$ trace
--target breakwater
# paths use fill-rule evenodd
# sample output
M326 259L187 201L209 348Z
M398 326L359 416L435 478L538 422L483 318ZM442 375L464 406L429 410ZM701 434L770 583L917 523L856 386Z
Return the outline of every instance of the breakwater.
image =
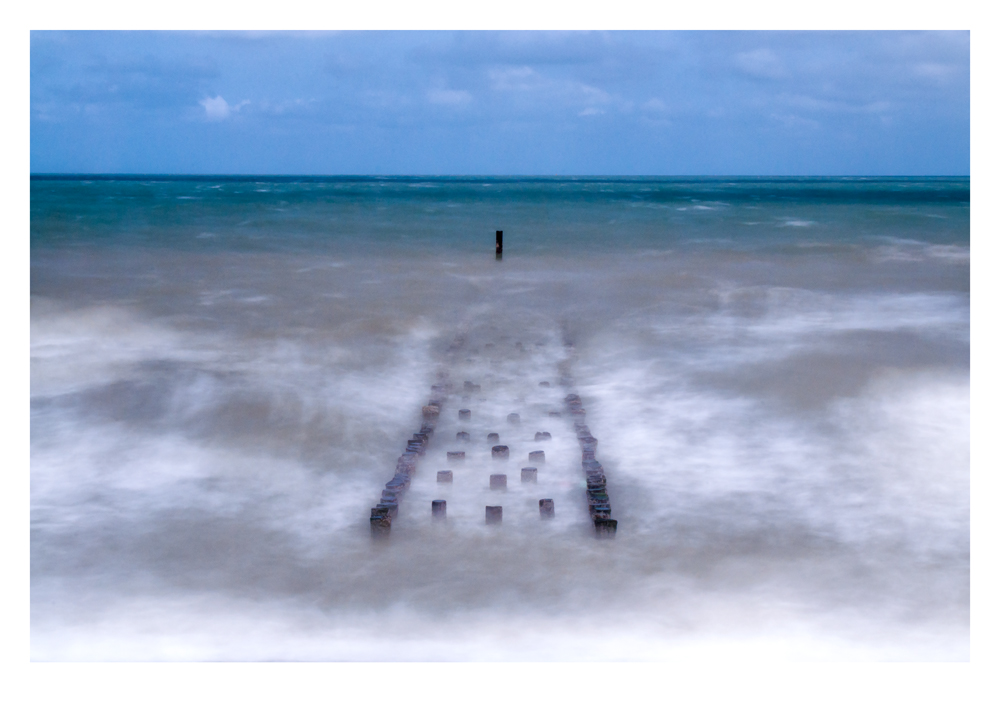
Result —
M544 343L528 346L520 341L489 342L466 349L466 337L459 333L449 347L445 367L458 368L459 372L479 372L481 380L464 379L460 387L451 383L451 369L439 370L428 403L421 408L421 427L406 442L405 451L398 457L393 477L386 483L376 506L371 508L370 522L372 537L383 539L390 536L402 502L418 475L418 465L434 465L423 480L427 492L433 477L436 495L450 495L455 484L478 491L462 495L460 508L443 496L410 508L414 518L430 516L433 521L447 521L449 508L467 515L478 513L485 525L504 525L504 503L516 488L516 501L527 500L538 507L532 521L554 519L561 503L567 500L585 506L597 538L615 537L618 520L613 519L605 472L596 455L598 441L586 422L586 411L571 374L571 364L575 353L572 344L564 343L560 361L550 370L557 381L529 379L515 363L538 354ZM546 485L573 489L565 499L545 495ZM512 375L499 375L493 372L506 358L513 363ZM538 364L525 366L537 375ZM512 459L520 467L509 470ZM509 393L514 385L521 393Z

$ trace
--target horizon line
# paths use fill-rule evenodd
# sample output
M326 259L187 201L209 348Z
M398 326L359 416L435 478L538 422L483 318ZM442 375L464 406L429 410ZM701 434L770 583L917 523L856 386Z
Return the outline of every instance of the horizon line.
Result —
M121 178L125 179L142 178L194 179L214 178L265 179L271 178L290 179L425 179L448 178L485 179L664 179L801 179L806 178L855 179L971 178L971 174L583 174L571 175L549 174L424 174L417 173L405 174L339 174L218 172L214 173L154 172L29 172L29 179L104 179Z

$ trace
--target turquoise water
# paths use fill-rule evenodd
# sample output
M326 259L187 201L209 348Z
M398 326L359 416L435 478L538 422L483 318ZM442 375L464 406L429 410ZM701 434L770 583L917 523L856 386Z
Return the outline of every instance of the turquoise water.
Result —
M969 599L969 179L679 179L152 177L33 178L31 185L32 645L35 660L84 659L534 660L711 658L720 651L778 658L967 660ZM482 385L483 396L448 403L475 405L469 458L450 489L447 531L432 524L428 509L458 418L447 417L386 545L371 544L367 518L441 372ZM606 471L619 533L613 542L596 542L589 534L568 422L547 415L559 402L558 365L569 363ZM518 458L538 429L554 434L538 485L556 499L556 520L542 528L530 510L534 490L510 480L501 532L483 527L480 505L490 502L485 432L498 430ZM497 229L504 230L504 259L493 257ZM522 414L521 431L505 425L510 412ZM458 334L465 339L461 354L448 351Z
M255 180L232 177L157 181L130 177L126 180L32 180L32 244L36 247L76 243L234 250L335 251L392 247L439 253L445 250L468 254L490 247L493 229L506 230L507 257L540 253L573 254L580 248L602 251L665 246L696 247L702 238L744 249L814 241L857 242L879 237L911 237L934 243L968 243L969 179L926 179L661 179L643 178L609 179L339 178L294 180L290 177Z

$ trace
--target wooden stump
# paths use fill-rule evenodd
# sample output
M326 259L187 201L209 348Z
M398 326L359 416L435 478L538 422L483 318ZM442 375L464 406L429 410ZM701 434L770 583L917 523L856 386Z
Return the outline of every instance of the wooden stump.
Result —
M505 490L507 487L507 478L506 474L490 474L490 490L501 489Z
M437 483L453 483L453 472L449 470L450 471L437 471Z
M464 451L448 451L447 454L447 460L450 462L457 462L464 461L466 455Z
M471 420L471 410L467 409L459 409L458 415L460 420Z
M492 457L495 459L507 459L509 456L509 450L508 446L504 445L496 445L492 447Z
M488 444L489 443L498 443L499 441L499 434L497 433L489 433L487 437Z
M551 432L536 432L534 439L536 442L546 440L551 440Z
M529 482L533 483L537 483L537 468L533 467L525 467L521 469L521 482L524 483Z
M614 538L617 528L617 520L606 518L599 518L594 520L595 530L598 538Z
M540 499L539 504L540 517L543 519L547 519L554 518L554 500L550 498Z
M543 464L545 463L545 455L544 451L539 450L537 451L533 451L529 453L529 462Z
M519 414L515 413L510 413L512 414L508 414L507 419L508 423L514 425L518 425L520 422L520 418Z
M498 524L502 523L502 506L486 506L485 520L487 524Z
M436 520L444 520L446 517L446 500L432 500L432 517Z
M388 537L391 529L391 518L387 515L373 515L370 519L371 534L373 538L383 538Z

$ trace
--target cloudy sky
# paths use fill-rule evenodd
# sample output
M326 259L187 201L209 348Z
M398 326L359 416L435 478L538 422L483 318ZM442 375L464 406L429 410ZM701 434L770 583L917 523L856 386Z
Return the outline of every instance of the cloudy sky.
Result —
M273 33L211 32L35 32L31 34L31 168L34 173L465 174L969 174L970 51L969 32L373 32Z

